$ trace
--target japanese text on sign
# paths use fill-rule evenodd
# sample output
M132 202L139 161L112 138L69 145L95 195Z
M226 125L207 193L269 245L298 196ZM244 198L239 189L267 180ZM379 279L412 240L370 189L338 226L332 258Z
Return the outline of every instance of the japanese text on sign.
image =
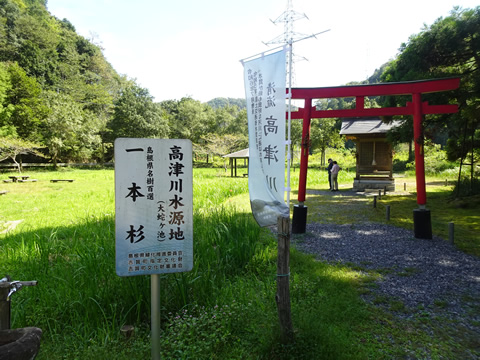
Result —
M131 139L124 138L115 140L115 179L116 201L116 273L121 276L128 276L187 271L193 267L193 222L192 199L192 149L191 142L187 140Z

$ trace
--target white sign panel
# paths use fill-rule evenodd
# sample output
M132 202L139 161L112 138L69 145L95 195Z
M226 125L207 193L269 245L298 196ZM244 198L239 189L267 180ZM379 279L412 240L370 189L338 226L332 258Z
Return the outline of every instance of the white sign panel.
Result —
M289 216L289 210L284 201L285 183L285 119L286 113L285 96L286 90L285 49L244 63L244 72L249 132L249 190L252 212L256 220L260 226L276 225L278 216Z
M115 195L116 217L116 273L120 276L131 276L190 271L193 266L193 210L192 171L192 143L188 140L120 138L115 140Z

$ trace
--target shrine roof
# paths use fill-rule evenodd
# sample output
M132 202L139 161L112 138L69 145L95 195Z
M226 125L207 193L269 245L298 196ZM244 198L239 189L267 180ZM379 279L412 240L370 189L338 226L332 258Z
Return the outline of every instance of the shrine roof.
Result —
M349 119L343 119L340 134L343 135L362 135L383 134L387 133L391 129L400 125L402 123L399 121L394 121L388 124L384 122L379 118L351 118Z

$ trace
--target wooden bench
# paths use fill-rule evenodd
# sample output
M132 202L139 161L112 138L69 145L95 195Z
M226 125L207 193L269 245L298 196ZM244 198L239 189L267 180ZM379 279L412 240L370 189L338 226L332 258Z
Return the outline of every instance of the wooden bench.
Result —
M0 195L4 195L7 194L8 191L4 190L2 190L1 192L0 190Z
M58 182L72 182L75 180L73 179L53 179L49 181L54 183Z
M24 179L20 180L17 180L17 182L36 182L39 180L35 179Z

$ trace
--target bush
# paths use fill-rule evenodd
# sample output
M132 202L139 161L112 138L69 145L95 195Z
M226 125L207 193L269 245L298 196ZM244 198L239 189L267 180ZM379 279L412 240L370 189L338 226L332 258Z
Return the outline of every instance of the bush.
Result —
M431 175L436 175L445 171L455 169L457 165L456 163L448 161L446 151L442 150L440 145L427 142L424 147L425 155L424 159L425 163L425 173ZM415 161L412 161L405 164L407 170L415 170Z
M454 188L453 192L454 196L459 197L465 197L475 195L480 195L480 179L476 178L474 178L472 182L470 178L462 178L460 182L457 182Z

